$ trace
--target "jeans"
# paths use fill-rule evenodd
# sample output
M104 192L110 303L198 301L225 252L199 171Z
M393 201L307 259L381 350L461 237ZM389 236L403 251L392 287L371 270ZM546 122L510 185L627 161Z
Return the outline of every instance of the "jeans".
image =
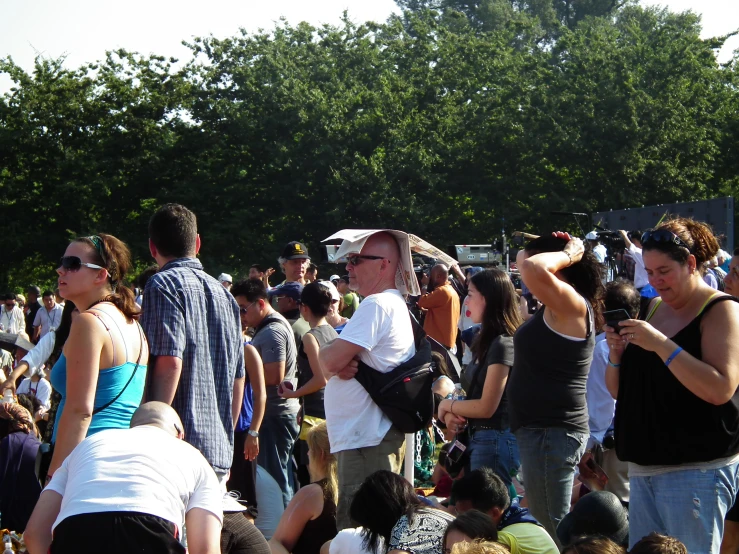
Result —
M530 428L522 427L515 432L519 447L526 496L531 513L546 530L561 549L556 533L557 526L569 511L576 465L584 454L589 434L558 428Z
M281 415L266 415L261 423L259 440L260 446L257 461L276 481L282 492L284 506L286 507L293 496L294 484L294 476L292 468L291 459L295 442L299 434L299 428L296 414L283 414Z
M650 477L630 477L630 547L652 531L672 536L682 541L691 554L719 554L724 526L724 517L734 503L737 493L739 462L719 469L709 470L681 470Z
M512 477L516 475L520 466L520 457L516 438L509 430L479 429L474 431L472 439L469 445L469 471L466 467L465 473L483 467L487 467L493 470L503 481L509 489L512 482Z

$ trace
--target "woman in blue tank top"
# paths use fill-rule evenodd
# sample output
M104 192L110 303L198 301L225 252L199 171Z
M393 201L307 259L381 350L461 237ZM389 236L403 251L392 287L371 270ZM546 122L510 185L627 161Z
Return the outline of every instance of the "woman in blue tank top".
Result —
M103 234L76 239L68 247L57 271L60 294L74 303L82 312L74 319L62 354L52 370L50 379L53 387L63 396L58 408L53 438L54 451L47 477L47 481L71 452L86 436L107 429L129 427L131 417L141 401L146 378L147 344L137 320L139 313L132 291L122 283L130 267L130 254L126 245L115 237Z

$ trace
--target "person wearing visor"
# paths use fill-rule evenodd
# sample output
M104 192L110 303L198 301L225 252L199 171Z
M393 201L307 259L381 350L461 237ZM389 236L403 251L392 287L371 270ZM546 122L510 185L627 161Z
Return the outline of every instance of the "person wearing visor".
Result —
M51 385L61 395L52 442L54 450L47 476L48 480L72 451L85 437L106 429L128 428L133 414L140 405L146 380L148 352L146 338L137 320L139 316L133 292L122 283L131 267L129 248L113 235L100 234L76 239L69 244L57 270L59 289L62 295L80 308L80 313L73 323L62 353L51 372Z
M683 541L690 552L719 554L726 512L735 502L739 477L739 308L736 298L713 290L704 282L702 272L705 262L716 255L720 245L707 225L685 218L678 218L664 223L642 235L643 260L650 283L660 296L651 302L645 319L620 321L618 329L606 326L609 355L606 380L610 392L617 401L615 420L616 451L620 460L629 462L630 500L630 547L652 531L667 534Z

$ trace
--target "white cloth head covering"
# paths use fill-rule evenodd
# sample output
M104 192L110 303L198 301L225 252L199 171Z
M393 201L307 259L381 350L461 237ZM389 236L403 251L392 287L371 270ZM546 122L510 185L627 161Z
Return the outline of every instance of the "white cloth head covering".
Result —
M347 254L360 253L368 238L374 234L383 232L391 234L395 238L399 248L400 256L396 278L396 287L401 293L416 296L421 294L420 287L414 271L408 234L404 232L390 229L344 229L327 238L321 242L333 241L339 239L343 241L339 249L330 261L337 263L345 262Z

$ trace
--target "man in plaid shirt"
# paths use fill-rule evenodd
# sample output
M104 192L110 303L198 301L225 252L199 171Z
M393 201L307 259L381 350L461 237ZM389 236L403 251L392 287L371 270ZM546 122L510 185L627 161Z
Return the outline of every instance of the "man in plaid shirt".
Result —
M185 440L201 451L223 482L231 466L233 455L234 428L242 402L245 375L239 307L232 295L215 279L204 272L202 265L196 257L200 247L195 215L185 207L177 204L168 204L161 207L152 217L149 224L150 250L160 269L147 283L144 294L145 300L141 322L148 339L150 348L148 400L158 400L172 405L183 420Z

